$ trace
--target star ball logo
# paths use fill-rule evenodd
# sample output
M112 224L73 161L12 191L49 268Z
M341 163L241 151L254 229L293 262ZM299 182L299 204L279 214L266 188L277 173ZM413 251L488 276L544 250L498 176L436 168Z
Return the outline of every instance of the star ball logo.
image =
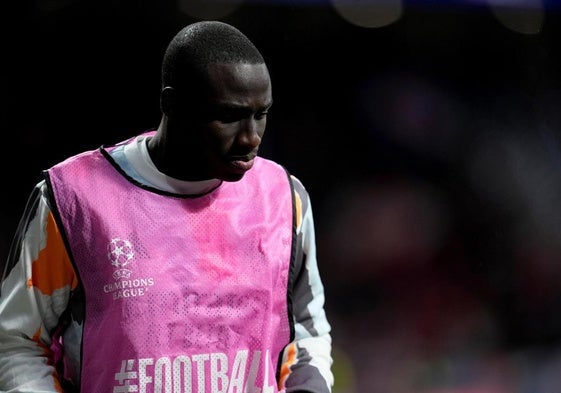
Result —
M108 257L111 263L116 269L113 274L113 277L116 279L129 278L132 272L130 269L125 268L130 262L134 256L134 252L130 241L117 238L113 238L110 242L107 247Z
M150 287L156 283L153 277L142 277L130 279L132 271L126 267L131 263L134 256L134 251L130 241L117 238L113 238L109 243L107 247L107 255L110 262L115 269L112 276L115 281L110 283L106 283L103 287L103 291L107 294L111 294L113 300L129 298L134 298L145 295Z

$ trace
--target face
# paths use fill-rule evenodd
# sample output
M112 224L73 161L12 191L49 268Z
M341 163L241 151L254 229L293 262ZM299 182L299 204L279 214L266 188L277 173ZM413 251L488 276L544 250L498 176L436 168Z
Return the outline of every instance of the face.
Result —
M188 105L183 109L179 106L173 119L173 129L167 132L183 135L184 140L169 135L170 143L179 142L175 147L182 149L176 156L176 167L183 166L187 172L180 176L186 180L199 180L217 178L226 181L239 181L247 171L251 169L265 131L268 110L272 104L271 81L266 64L216 64L209 67L207 82L187 101L178 100L179 105Z

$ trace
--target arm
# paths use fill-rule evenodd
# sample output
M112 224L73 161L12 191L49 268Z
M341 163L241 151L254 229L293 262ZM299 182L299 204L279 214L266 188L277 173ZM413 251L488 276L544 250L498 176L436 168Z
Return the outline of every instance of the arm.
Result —
M77 281L56 225L47 202L44 181L35 187L29 199L12 244L2 281L0 296L0 391L11 393L20 392L62 392L53 363L53 355L51 349L51 335L67 305L71 289L76 287Z
M318 269L316 254L315 235L313 215L308 194L299 180L293 177L293 181L296 200L297 248L296 265L292 297L293 312L295 331L295 340L284 350L280 381L280 386L285 388L287 393L305 392L316 393L329 393L333 384L331 345L330 325L327 320L324 308L325 299L323 286Z

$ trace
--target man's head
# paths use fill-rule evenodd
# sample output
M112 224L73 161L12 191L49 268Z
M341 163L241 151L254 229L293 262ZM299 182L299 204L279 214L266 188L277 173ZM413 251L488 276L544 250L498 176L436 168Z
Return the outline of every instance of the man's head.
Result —
M162 87L169 86L177 87L196 82L198 77L204 73L209 64L226 63L238 63L261 64L265 62L260 52L250 40L238 29L226 23L215 21L203 21L186 26L176 34L167 47L162 64Z
M197 22L184 28L171 41L165 53L162 68L162 83L161 104L163 119L157 135L149 144L150 153L158 168L169 176L185 180L198 180L217 178L227 181L238 181L251 167L265 130L267 112L272 104L272 94L270 76L262 55L250 40L236 28L225 23L214 21Z

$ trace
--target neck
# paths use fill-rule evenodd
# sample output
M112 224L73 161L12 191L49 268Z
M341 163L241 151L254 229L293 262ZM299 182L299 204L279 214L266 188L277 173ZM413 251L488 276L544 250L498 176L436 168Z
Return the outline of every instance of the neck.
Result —
M164 115L161 120L156 132L151 138L147 140L147 149L151 160L156 167L161 173L179 180L188 181L201 181L210 180L210 177L202 177L196 172L200 165L196 158L196 154L189 154L189 152L180 148L174 141L170 141L168 137L169 129L169 119Z
M158 170L163 173L166 173L166 169L163 163L162 157L165 150L164 131L167 124L167 120L165 116L163 116L155 134L147 140L147 149L150 157L152 161Z

